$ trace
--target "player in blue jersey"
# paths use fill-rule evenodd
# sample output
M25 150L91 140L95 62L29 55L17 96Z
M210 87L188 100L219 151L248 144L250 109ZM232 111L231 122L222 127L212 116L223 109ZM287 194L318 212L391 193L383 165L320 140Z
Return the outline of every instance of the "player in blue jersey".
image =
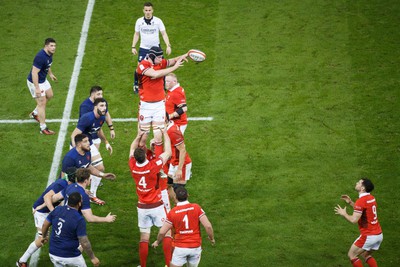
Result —
M50 84L47 79L47 73L53 81L57 80L56 76L52 72L51 67L53 60L53 55L56 49L56 41L52 38L47 38L45 41L45 45L43 49L38 52L35 57L33 63L31 70L27 78L27 85L29 89L32 96L36 101L37 107L30 113L30 117L36 120L40 123L40 133L47 135L52 135L56 132L49 130L45 122L45 115L46 105L49 100L53 97L53 93L52 88Z
M94 134L97 134L102 141L106 144L106 148L112 155L112 148L106 138L102 129L101 128L105 121L106 109L107 111L106 100L103 98L99 98L94 100L94 107L93 111L85 114L80 118L75 129L74 130L71 135L71 142L73 147L75 146L74 141L75 136L82 133L89 136L90 143L90 147L92 159L92 165L97 169L102 172L105 170L104 165L102 160L101 155L97 147L93 143L92 139ZM94 203L100 205L104 205L106 202L97 197L97 190L101 182L101 178L97 175L93 174L92 178L92 182L90 190L92 195L91 200Z
M90 174L90 170L82 168L77 170L76 179L76 183L72 184L68 186L62 191L54 195L53 195L51 199L52 203L56 203L64 199L64 202L67 203L69 202L69 197L72 193L77 192L82 195L82 202L81 211L83 215L88 222L95 222L97 223L106 222L110 223L115 221L117 215L112 215L111 212L105 217L101 217L94 215L91 209L90 204L90 198L86 191L86 187L91 183ZM50 211L54 210L54 207L51 205L47 205Z
M85 114L94 110L94 101L99 98L103 98L103 89L99 86L93 86L90 90L90 96L81 103L79 110L79 118L81 117ZM106 110L105 120L108 126L110 131L110 135L111 139L115 139L115 133L113 124L112 119L110 113L108 109L108 103L106 102L107 109ZM101 141L96 132L92 137L93 143L99 148Z
M92 175L105 178L111 180L115 180L116 178L115 174L111 173L104 173L100 171L91 165L91 148L89 138L86 134L77 134L74 139L75 147L70 150L64 157L62 161L62 171L61 176L63 176L65 172L69 167L84 168L88 169Z
M58 179L46 188L39 198L37 199L33 205L33 212L35 223L37 230L37 234L35 239L29 246L25 252L20 259L16 262L16 266L22 267L27 266L27 262L31 255L37 251L42 245L42 227L45 220L50 211L46 206L44 202L44 196L50 192L57 193L61 191L66 188L68 184L75 183L76 173L76 168L72 167L66 170L66 174L63 179Z
M55 267L62 266L68 266L85 267L87 266L81 252L78 248L80 243L85 252L90 258L93 265L95 266L99 266L100 262L93 252L91 245L86 232L86 222L79 211L82 206L82 195L77 192L73 192L69 197L68 205L64 206L60 206L50 213L44 222L42 230L43 234L43 243L49 240L47 236L50 226L52 226L49 249L49 256Z
M80 118L85 114L94 110L94 101L99 98L103 98L103 89L99 86L96 85L91 87L89 97L82 102L79 109L79 118ZM106 107L107 107L106 111L105 120L109 128L111 140L115 138L115 133L111 115L108 109L108 104L106 101ZM96 132L92 134L92 141L98 150L100 149L101 140ZM92 165L95 166L102 164L102 160L103 160L100 154L99 155L94 157L92 155ZM107 145L106 143L106 149L109 145L110 144ZM99 186L103 184L101 182Z

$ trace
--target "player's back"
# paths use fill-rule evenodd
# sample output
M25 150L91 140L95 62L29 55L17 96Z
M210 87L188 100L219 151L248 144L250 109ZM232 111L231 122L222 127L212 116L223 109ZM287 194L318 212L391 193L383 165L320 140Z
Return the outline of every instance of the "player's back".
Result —
M161 200L161 192L157 185L158 179L157 175L160 171L162 167L162 160L160 159L146 160L143 164L138 163L132 156L129 161L130 171L131 169L131 174L135 182L136 186L136 192L138 196L138 202L148 204L155 203Z
M195 248L201 246L200 218L201 216L205 215L205 213L198 204L186 202L180 202L168 213L167 217L167 221L172 224L175 230L175 238L174 240L177 247Z
M362 215L358 222L359 227L361 234L368 235L379 235L382 231L378 219L377 205L376 200L374 196L370 194L366 194L357 200L354 206L354 211L362 213Z
M73 183L73 184L68 185L63 191L62 193L64 197L64 205L67 205L68 203L68 196L75 192L81 193L80 194L82 198L82 203L81 210L90 209L90 199L84 188L77 183Z
M86 234L85 222L83 217L79 213L78 211L68 206L60 206L53 210L50 214L48 218L50 219L53 226L52 232L50 240L50 245L49 252L54 255L61 257L75 257L80 255L81 253L78 248L79 245L78 234L80 234L79 230Z

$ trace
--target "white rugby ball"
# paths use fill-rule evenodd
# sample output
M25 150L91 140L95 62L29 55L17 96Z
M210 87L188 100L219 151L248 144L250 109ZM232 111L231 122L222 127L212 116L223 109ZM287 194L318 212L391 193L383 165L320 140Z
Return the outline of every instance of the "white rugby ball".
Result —
M206 58L206 54L203 52L199 50L194 49L190 49L188 53L189 59L190 57L193 61L197 62L201 62L205 60Z

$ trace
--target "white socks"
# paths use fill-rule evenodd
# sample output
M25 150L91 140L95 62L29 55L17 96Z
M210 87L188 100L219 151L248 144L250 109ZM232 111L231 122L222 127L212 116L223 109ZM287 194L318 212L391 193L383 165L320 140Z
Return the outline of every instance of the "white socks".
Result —
M29 246L28 248L23 255L19 260L21 262L27 262L29 258L30 258L33 253L39 249L40 248L36 246L35 241L33 241Z
M97 191L98 188L100 183L101 183L102 178L97 176L91 175L91 183L90 192L92 193L93 197L96 197Z

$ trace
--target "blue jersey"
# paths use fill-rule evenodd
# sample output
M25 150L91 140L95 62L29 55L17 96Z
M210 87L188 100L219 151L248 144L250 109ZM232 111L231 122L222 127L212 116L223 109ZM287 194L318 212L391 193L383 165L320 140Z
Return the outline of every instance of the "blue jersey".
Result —
M92 135L97 133L101 128L105 120L105 116L101 116L98 118L96 118L94 112L90 112L85 114L80 118L76 127L78 129L84 134L86 134L89 138L90 143L92 146Z
M52 55L48 55L43 49L39 51L35 57L33 62L33 66L41 70L38 72L39 83L41 83L45 82L48 71L50 68L53 62ZM34 82L32 80L32 68L27 78L30 82Z
M53 190L56 194L61 191L65 188L67 187L68 183L66 180L62 179L57 179L57 180L47 187L45 190L38 199L34 202L33 207L34 209L44 203L44 197L49 191ZM51 211L46 207L45 207L41 209L35 212L48 213ZM53 206L56 206L60 203L57 203Z
M79 240L78 237L83 237L87 235L86 230L86 223L82 215L75 209L68 206L58 206L47 216L46 220L51 223L52 229L50 239L49 253L56 256L66 258L76 257L82 255L78 248L79 244Z
M85 153L84 155L79 154L75 147L74 146L64 157L62 163L62 172L66 173L66 171L69 167L82 168L88 168L91 163L91 155L90 151Z
M82 198L82 203L81 210L91 209L90 208L90 199L86 192L84 188L76 183L75 183L68 185L62 192L63 198L64 196L64 202L66 206L68 203L68 196L75 192L81 193L80 194Z
M79 118L80 118L85 114L93 111L94 109L94 102L92 102L90 98L86 98L81 104L79 110ZM96 133L92 134L92 139L96 139L99 138L96 131ZM106 108L106 114L108 111L108 104L106 101L107 110Z
M94 109L94 102L92 102L90 98L86 98L81 104L79 110L79 118L80 118L85 114L93 111Z

